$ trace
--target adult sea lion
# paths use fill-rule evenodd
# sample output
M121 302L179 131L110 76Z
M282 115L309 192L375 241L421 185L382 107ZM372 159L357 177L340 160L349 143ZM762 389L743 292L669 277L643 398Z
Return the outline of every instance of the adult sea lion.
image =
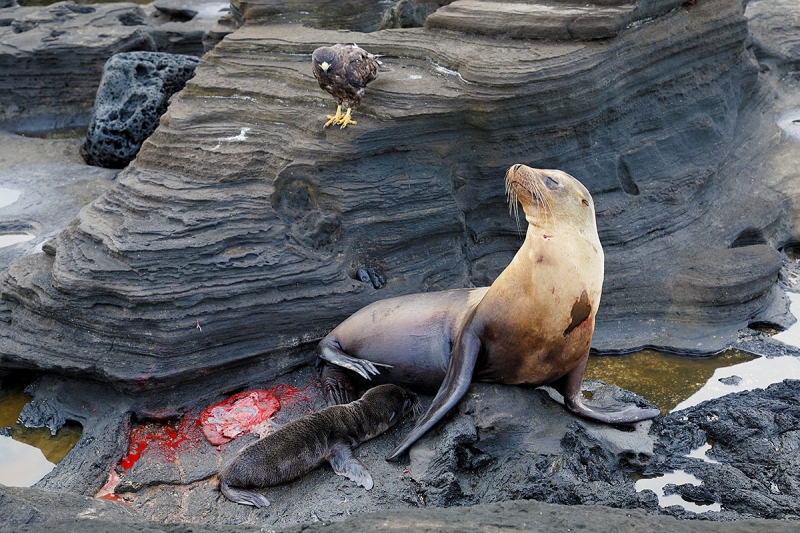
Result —
M353 454L352 449L360 444L381 434L393 426L408 413L418 408L417 395L391 383L368 389L362 398L345 405L334 405L286 424L273 433L244 448L221 473L219 489L230 500L240 504L261 507L270 505L268 499L263 495L246 489L267 487L296 479L306 474L324 462L329 461L335 473L344 476L369 490L373 487L373 481L369 473Z
M580 388L588 356L603 282L603 254L596 227L594 205L590 193L578 180L560 170L538 170L517 163L506 172L506 186L513 208L519 200L528 223L525 241L509 265L489 287L445 291L397 297L372 303L345 320L320 342L317 349L325 394L328 403L342 403L354 395L359 379L375 383L389 382L438 391L429 410L386 459L396 459L451 409L464 395L472 380L507 384L550 385L563 395L566 407L577 415L609 423L628 423L655 417L660 411L629 406L616 409L585 406Z

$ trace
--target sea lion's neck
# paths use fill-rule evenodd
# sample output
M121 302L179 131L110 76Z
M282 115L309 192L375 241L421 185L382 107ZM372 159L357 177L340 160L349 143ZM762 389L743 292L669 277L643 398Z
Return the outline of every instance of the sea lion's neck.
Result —
M603 253L596 231L580 229L568 224L529 224L524 242L511 262L501 275L509 280L514 280L519 283L540 283L543 275L547 276L548 272L557 277L573 276L575 280L588 285L586 289L599 295L602 285L604 260Z

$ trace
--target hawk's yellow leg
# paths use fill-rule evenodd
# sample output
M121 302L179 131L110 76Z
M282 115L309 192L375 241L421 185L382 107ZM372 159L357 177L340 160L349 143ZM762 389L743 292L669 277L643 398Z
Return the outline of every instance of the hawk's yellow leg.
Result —
M345 115L342 115L341 110L342 105L338 105L336 115L329 115L325 117L330 120L325 123L324 128L326 128L335 123L340 125L341 120L345 118ZM349 114L349 109L348 112Z
M336 123L340 124L340 129L344 129L347 125L351 124L355 125L356 121L352 120L351 117L351 110L352 109L348 108L346 114Z

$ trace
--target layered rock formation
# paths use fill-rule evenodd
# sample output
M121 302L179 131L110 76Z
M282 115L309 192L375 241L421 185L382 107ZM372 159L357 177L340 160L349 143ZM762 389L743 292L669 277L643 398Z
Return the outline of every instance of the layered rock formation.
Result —
M793 209L782 195L792 187L786 166L767 169L768 152L780 143L780 129L761 117L771 102L760 89L758 66L746 47L747 25L739 0L708 0L666 12L671 2L638 2L637 6L661 6L660 17L631 24L614 38L598 41L546 41L475 35L429 27L362 33L320 29L325 8L308 12L308 24L282 22L306 17L301 9L281 19L289 2L234 3L244 25L207 55L136 158L110 191L82 211L74 225L57 238L54 255L28 255L9 267L0 289L11 324L0 329L2 363L98 375L134 390L214 375L218 387L234 387L255 371L271 376L308 359L313 343L354 310L374 300L400 294L491 283L517 250L524 231L508 213L502 182L506 168L515 163L566 170L584 182L594 195L606 258L606 280L594 345L601 351L624 351L647 345L705 354L724 348L739 329L755 322L786 323L785 306L774 287L783 258L778 249L797 239ZM398 57L386 61L393 68L370 85L352 129L322 131L323 118L336 105L310 75L310 52L320 44L355 41L369 51ZM360 281L357 271L371 269L386 280L383 289ZM59 342L39 338L44 315L63 337Z
M41 132L55 129L87 126L104 64L113 54L131 51L153 51L198 55L203 53L203 38L223 12L224 2L216 2L216 11L208 6L201 16L176 18L152 7L123 2L88 5L65 1L42 7L9 7L0 11L0 81L0 128L25 132Z

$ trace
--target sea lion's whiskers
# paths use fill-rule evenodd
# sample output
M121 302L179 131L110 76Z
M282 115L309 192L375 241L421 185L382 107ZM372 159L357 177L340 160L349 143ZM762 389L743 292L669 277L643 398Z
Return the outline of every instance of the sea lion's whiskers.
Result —
M532 180L530 183L532 198L536 201L536 205L540 208L544 215L546 220L551 211L549 203L545 194L542 193L541 185L536 182Z
M518 210L519 208L517 195L510 183L510 175L512 170L510 167L505 176L505 187L507 199L509 206L509 214L514 216L518 232L521 236L522 233L519 221L519 217Z

